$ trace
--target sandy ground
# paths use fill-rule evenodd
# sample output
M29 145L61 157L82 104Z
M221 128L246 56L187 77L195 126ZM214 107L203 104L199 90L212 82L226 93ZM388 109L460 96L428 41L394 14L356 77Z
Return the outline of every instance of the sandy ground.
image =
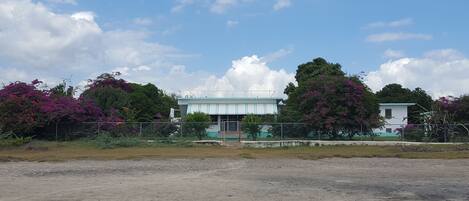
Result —
M95 161L85 160L53 163L47 162L10 162L0 163L0 200L198 200L202 201L219 200L363 200L469 200L469 160L424 160L377 158L364 158L342 159L335 158L318 160L282 159L199 159Z

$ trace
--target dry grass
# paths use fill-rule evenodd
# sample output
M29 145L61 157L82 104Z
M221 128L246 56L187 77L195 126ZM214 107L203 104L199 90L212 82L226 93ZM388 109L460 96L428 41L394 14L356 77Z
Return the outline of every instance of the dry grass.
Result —
M0 161L58 161L84 159L103 160L137 159L146 158L212 158L216 157L233 158L246 158L250 159L259 158L290 158L313 159L336 157L348 158L355 157L386 157L409 158L432 159L454 159L469 158L469 145L432 145L408 146L404 147L398 146L334 146L312 147L276 148L259 149L249 148L235 148L211 146L197 146L191 147L169 146L140 147L107 149L100 149L85 143L63 143L43 142L36 145L34 149L22 147L3 149L0 150Z

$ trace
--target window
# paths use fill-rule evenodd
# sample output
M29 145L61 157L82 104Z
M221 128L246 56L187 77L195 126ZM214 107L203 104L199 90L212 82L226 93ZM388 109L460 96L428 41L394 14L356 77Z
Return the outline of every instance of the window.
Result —
M391 119L392 117L392 109L385 109L385 118L387 119Z
M392 133L392 128L386 128L386 133Z

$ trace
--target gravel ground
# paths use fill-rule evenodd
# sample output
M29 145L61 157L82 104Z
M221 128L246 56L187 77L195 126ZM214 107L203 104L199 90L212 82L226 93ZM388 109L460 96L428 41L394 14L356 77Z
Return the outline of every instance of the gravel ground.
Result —
M469 200L469 160L424 160L377 158L362 158L344 159L335 158L321 160L277 159L196 159L146 160L90 161L83 160L53 163L49 162L10 162L0 163L0 200L172 200L198 200L202 201L219 200L363 200Z

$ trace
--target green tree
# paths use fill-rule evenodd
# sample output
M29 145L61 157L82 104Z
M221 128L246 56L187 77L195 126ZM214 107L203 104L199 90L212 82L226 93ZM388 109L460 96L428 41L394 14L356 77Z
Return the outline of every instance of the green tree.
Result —
M466 125L469 126L469 95L464 95L460 97L459 97L456 102L458 108L456 112L456 115L455 120Z
M207 135L206 130L210 126L211 120L210 116L204 113L200 112L196 112L188 114L185 118L184 127L184 129L183 127L185 133L189 133L191 135L195 135L197 136L199 140L201 140Z
M328 76L344 76L345 74L341 69L341 65L337 63L331 63L327 62L324 58L318 57L312 61L299 65L295 76L296 81L300 84L304 82L317 77L321 75L323 76L327 75Z
M107 116L114 115L117 110L117 115L127 121L148 121L161 120L162 118L167 119L171 108L177 108L177 102L175 96L166 94L164 91L151 84L147 84L143 85L135 83L130 83L125 80L116 78L121 74L119 73L105 73L95 78L90 80L86 90L80 95L84 98L92 100L104 111Z
M67 84L66 80L63 80L62 83L61 83L54 87L49 90L50 93L55 96L63 96L72 97L75 95L76 89L72 86L67 85Z
M94 101L103 111L107 116L113 115L116 109L121 117L124 112L124 108L129 108L130 102L129 98L128 93L123 90L119 88L109 87L99 87L84 91L81 96L86 99Z
M162 90L151 84L142 85L134 83L131 83L132 92L129 95L130 107L136 111L136 117L138 121L154 121L158 114L164 118L168 118L169 116L170 108L178 108L176 97L172 95L168 95Z
M258 116L252 114L248 114L242 119L241 128L243 132L248 134L251 138L251 139L255 141L260 133L262 125L261 124L262 120L263 119Z
M336 63L330 63L322 58L317 58L310 62L299 65L296 76L295 77L298 85L289 84L285 90L288 97L286 104L282 109L278 118L280 122L294 122L301 121L307 123L309 127L301 126L291 126L293 130L302 132L304 137L308 137L309 130L313 130L317 133L321 132L325 134L329 134L332 138L336 138L343 134L347 133L349 138L358 133L371 133L371 128L379 126L380 123L378 114L379 110L377 100L375 96L371 91L362 81L360 77L356 76L346 76L341 69L341 65ZM287 136L293 133L283 132ZM299 137L298 132L294 136Z

